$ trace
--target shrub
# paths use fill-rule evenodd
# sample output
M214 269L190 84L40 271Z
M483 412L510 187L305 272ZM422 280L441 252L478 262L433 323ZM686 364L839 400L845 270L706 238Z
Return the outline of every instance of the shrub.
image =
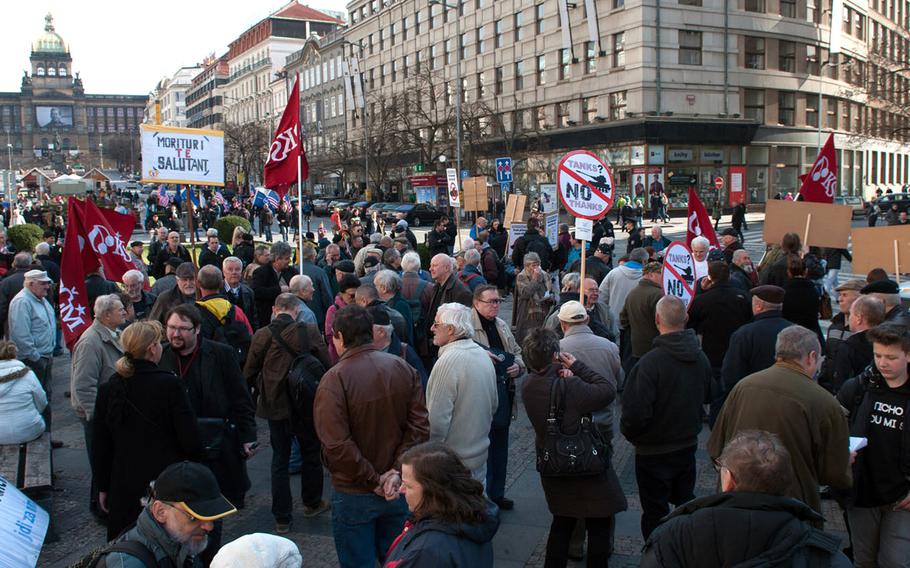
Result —
M431 257L427 244L423 243L419 243L417 247L416 251L420 257L421 263L421 269L428 270L429 268Z
M233 234L235 227L240 226L247 232L251 232L251 225L250 221L242 217L234 215L229 215L220 218L216 221L214 226L218 232L219 238L223 243L230 244L232 241Z
M9 240L13 245L17 251L24 251L33 252L35 245L42 240L44 231L40 226L33 224L23 224L10 227L7 232Z

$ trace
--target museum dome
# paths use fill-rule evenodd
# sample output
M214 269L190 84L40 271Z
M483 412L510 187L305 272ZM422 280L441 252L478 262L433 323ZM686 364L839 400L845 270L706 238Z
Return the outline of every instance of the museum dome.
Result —
M44 33L33 42L32 47L32 52L53 53L68 53L68 48L60 35L55 32L52 15L48 13L45 18L46 23Z

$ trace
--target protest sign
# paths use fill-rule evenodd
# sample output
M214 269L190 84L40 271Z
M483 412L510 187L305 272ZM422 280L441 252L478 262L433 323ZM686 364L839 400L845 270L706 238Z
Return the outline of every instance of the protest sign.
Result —
M675 241L669 245L665 251L663 266L663 288L666 295L680 298L688 309L694 295L695 285L695 262L690 249L684 242Z
M899 274L910 272L910 226L896 226L853 228L852 233L852 271L857 274L865 274L875 268L881 268L890 274L894 274L899 282Z
M851 206L811 202L804 202L777 200L769 200L766 204L763 238L766 243L779 244L785 233L798 233L804 245L833 248L847 248L851 228L852 210Z
M518 194L508 194L506 209L503 222L503 226L508 229L510 228L512 223L520 222L523 218L527 197L526 195Z
M194 184L216 186L224 186L224 133L220 131L157 126L142 124L141 129L142 169L142 183L155 183Z
M509 238L507 256L511 257L515 243L520 237L524 236L527 230L527 225L524 223L512 223L512 224L509 230ZM518 267L517 270L521 270L522 267Z
M561 200L569 213L576 217L595 220L605 215L612 205L614 198L614 182L611 169L591 152L581 150L567 153L560 161L557 172L557 185Z
M7 568L35 568L49 525L49 514L27 497L5 478L0 477L0 566Z

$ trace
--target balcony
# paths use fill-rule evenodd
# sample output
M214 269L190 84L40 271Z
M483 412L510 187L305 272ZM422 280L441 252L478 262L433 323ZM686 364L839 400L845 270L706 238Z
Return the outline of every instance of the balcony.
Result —
M270 58L266 58L250 65L245 66L239 69L234 73L229 76L228 83L232 82L236 79L245 74L256 70L268 65L271 65L271 61Z

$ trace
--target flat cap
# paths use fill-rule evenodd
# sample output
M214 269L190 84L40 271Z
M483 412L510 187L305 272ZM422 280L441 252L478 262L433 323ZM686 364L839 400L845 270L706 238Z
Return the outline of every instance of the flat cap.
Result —
M867 283L865 280L859 279L854 279L842 283L834 289L838 292L850 290L855 291L862 291L866 287Z
M337 262L333 265L333 268L344 273L355 273L355 265L353 261L344 259Z
M735 230L731 228L727 228L720 232L721 237L722 236L729 236L738 237L739 235L736 230Z
M779 286L771 285L763 285L751 289L751 294L766 302L773 304L782 304L785 296L785 290Z

